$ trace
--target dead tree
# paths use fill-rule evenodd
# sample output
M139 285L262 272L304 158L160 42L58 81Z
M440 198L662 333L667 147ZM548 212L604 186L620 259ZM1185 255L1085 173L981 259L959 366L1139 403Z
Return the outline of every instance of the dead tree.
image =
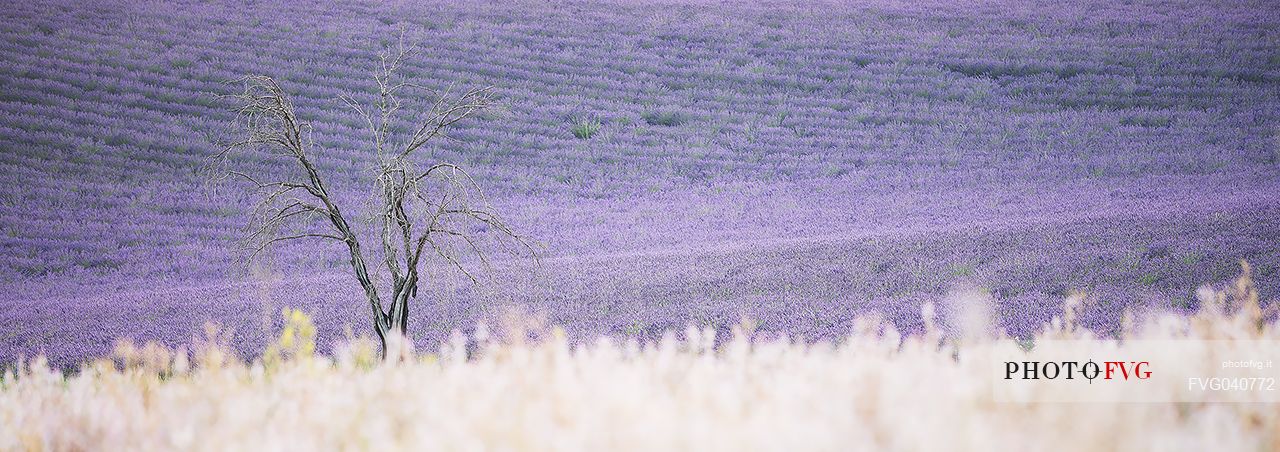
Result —
M425 259L438 259L477 283L464 258L468 253L487 267L490 258L480 241L481 231L492 232L536 258L531 240L517 233L491 208L478 184L461 166L446 162L420 163L424 147L451 126L493 105L491 87L472 89L455 95L448 90L432 96L427 111L413 117L409 131L395 137L393 124L404 116L401 112L405 97L430 90L399 78L398 72L415 47L406 45L402 35L396 48L381 52L374 79L377 88L371 103L361 103L355 96L341 96L338 100L354 111L367 129L377 195L372 222L381 249L367 250L321 172L311 151L310 126L299 118L288 95L273 78L259 74L238 80L244 91L228 96L237 115L236 130L242 134L213 157L210 167L219 177L243 180L258 199L246 241L248 261L274 245L295 240L325 240L345 247L353 273L369 302L375 331L386 357L389 338L407 336L411 305L422 282L420 268ZM293 176L276 176L248 170L243 161L247 152L286 160ZM388 281L381 281L371 274L370 263L379 260L388 272Z

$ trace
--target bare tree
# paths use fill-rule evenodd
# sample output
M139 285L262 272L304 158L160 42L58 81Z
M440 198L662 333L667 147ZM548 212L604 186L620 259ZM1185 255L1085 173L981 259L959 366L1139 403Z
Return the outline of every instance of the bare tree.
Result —
M315 162L309 124L299 118L288 95L273 78L259 74L238 80L244 91L230 96L237 117L236 130L243 134L213 157L209 167L219 179L234 178L243 180L258 199L246 241L248 261L275 244L301 239L329 241L345 246L355 276L369 301L374 328L386 357L388 341L394 335L407 335L411 300L416 298L424 259L436 259L460 271L474 283L478 278L464 263L468 253L486 267L491 259L479 240L483 232L492 232L537 258L532 241L512 229L490 206L477 182L460 166L449 162L419 163L425 146L455 124L493 105L492 88L484 87L453 94L451 88L432 96L425 111L411 117L411 127L397 138L394 124L405 116L401 111L407 97L430 89L401 79L398 72L417 46L406 45L403 32L395 48L381 52L373 79L377 83L373 102L362 103L354 96L342 95L339 100L358 115L368 133L374 165L375 205L372 223L381 248L367 251ZM278 176L242 169L246 154L252 153L285 160L293 176ZM383 282L371 274L369 262L380 260L390 276Z

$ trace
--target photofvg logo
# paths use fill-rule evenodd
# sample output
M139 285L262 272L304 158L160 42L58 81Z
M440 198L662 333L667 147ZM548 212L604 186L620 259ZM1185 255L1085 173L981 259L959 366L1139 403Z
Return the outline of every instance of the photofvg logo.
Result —
M1017 378L1028 380L1034 380L1045 379L1052 380L1060 378L1071 380L1078 377L1091 383L1096 379L1111 380L1145 380L1151 378L1150 363L1146 361L1102 361L1100 364L1091 359L1082 363L1078 361L1044 362L1037 361L1005 362L1005 380L1011 380Z
M1125 341L1042 340L1029 347L1021 347L1012 341L961 351L961 360L990 372L990 393L996 402L1027 403L1062 402L1128 403L1207 402L1245 403L1280 402L1280 373L1272 364L1280 359L1280 341L1131 340Z

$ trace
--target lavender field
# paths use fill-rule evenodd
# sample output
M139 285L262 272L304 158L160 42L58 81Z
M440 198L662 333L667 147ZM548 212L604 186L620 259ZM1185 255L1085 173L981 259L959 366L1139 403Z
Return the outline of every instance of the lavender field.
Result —
M433 142L433 157L466 165L513 225L546 245L539 266L517 257L499 261L477 287L441 266L423 286L410 331L423 349L518 305L574 336L655 337L693 324L725 332L746 317L761 331L811 339L843 338L857 315L880 312L904 333L921 331L920 305L960 287L983 287L996 300L995 323L1014 336L1028 336L1057 312L1067 295L1084 292L1091 299L1080 323L1104 335L1117 330L1124 308L1193 312L1197 286L1233 278L1247 259L1266 307L1280 288L1280 5L1270 1L871 1L826 3L602 1L532 2L184 2L35 0L0 7L0 363L45 352L55 364L68 364L108 353L117 337L183 344L208 320L234 329L233 343L243 354L261 350L278 326L281 306L300 307L314 316L326 350L347 326L365 333L368 310L339 246L301 243L279 250L269 264L244 269L235 252L252 201L236 191L210 185L200 170L235 117L218 96L238 90L230 81L257 72L280 80L314 130L316 162L340 196L356 203L368 196L369 152L359 119L335 99L341 95L369 96L377 53L402 27L420 32L426 48L406 71L429 87L493 85L502 107L455 125L449 139Z

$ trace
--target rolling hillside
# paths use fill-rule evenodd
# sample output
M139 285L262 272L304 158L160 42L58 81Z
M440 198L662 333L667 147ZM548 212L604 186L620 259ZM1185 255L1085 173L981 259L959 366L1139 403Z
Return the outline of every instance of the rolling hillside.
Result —
M237 77L258 72L279 78L314 128L312 150L326 175L353 207L368 195L368 150L359 121L334 98L344 93L368 99L377 50L406 26L425 46L407 72L431 87L494 85L504 107L463 123L431 149L433 158L467 165L515 225L548 245L542 267L532 272L523 261L497 266L484 288L466 288L455 275L439 272L421 302L414 332L429 345L515 301L580 334L645 335L693 322L724 328L745 316L761 320L761 328L809 337L839 337L858 313L883 311L904 329L918 328L918 303L965 284L986 287L1001 301L1003 326L1016 334L1040 323L1070 291L1088 291L1097 301L1091 325L1105 333L1125 306L1193 310L1195 286L1232 277L1247 258L1267 300L1280 286L1280 8L1270 1L1173 2L852 2L789 4L630 1L441 3L237 2L39 1L9 5L0 12L0 277L0 321L17 326L0 339L0 359L45 350L59 361L100 354L120 335L183 342L207 319L236 327L238 344L258 350L280 305L305 307L329 333L367 318L338 249L283 248L267 272L238 269L233 250L249 204L233 187L210 187L199 171L233 119L218 95L235 92Z

